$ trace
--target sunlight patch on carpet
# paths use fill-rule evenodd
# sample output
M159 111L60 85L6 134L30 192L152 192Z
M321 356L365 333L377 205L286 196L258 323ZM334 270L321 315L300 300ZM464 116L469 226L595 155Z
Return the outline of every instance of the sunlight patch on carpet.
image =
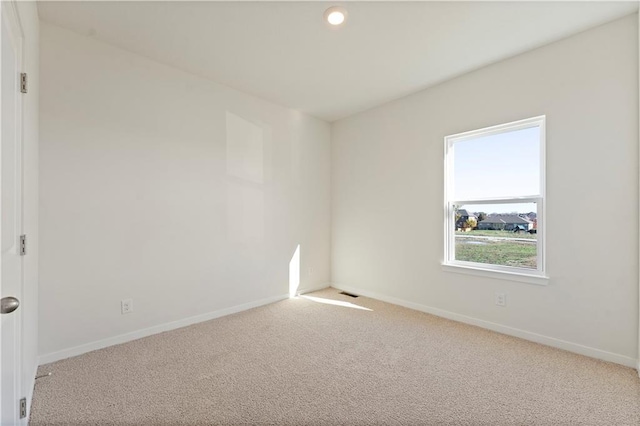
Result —
M372 311L372 309L367 308L353 304L353 303L317 297L313 296L302 295L299 297L319 303L327 304L345 307L363 310Z

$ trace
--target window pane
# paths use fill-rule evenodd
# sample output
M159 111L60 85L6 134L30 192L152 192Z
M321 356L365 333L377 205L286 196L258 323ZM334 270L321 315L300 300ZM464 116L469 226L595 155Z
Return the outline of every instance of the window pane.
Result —
M456 206L455 211L455 260L532 269L537 269L537 203L508 203L506 204L480 204Z
M452 199L467 200L482 198L492 198L535 195L540 194L540 128L536 126L530 128L505 132L500 134L479 137L454 143L454 192Z

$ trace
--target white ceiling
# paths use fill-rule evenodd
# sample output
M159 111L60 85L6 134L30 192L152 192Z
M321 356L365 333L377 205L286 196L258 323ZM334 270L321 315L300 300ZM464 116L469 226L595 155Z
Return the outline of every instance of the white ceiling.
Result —
M41 19L67 28L285 106L300 110L328 121L333 121L414 92L450 78L634 12L638 9L638 2L342 2L349 14L347 24L338 30L329 28L322 20L324 10L335 3L315 2L47 2L38 4Z

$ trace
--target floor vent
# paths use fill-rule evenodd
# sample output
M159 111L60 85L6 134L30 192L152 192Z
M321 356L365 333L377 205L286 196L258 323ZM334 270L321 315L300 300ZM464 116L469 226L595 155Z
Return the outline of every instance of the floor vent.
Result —
M341 291L340 294L344 295L354 298L360 297L357 295L353 294L343 291Z

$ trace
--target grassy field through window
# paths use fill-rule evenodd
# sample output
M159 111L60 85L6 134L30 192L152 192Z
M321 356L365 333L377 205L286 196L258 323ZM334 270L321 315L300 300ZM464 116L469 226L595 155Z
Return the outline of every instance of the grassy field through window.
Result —
M516 233L508 231L475 230L468 232L455 232L455 260L463 261L535 269L537 268L537 235L524 232Z

